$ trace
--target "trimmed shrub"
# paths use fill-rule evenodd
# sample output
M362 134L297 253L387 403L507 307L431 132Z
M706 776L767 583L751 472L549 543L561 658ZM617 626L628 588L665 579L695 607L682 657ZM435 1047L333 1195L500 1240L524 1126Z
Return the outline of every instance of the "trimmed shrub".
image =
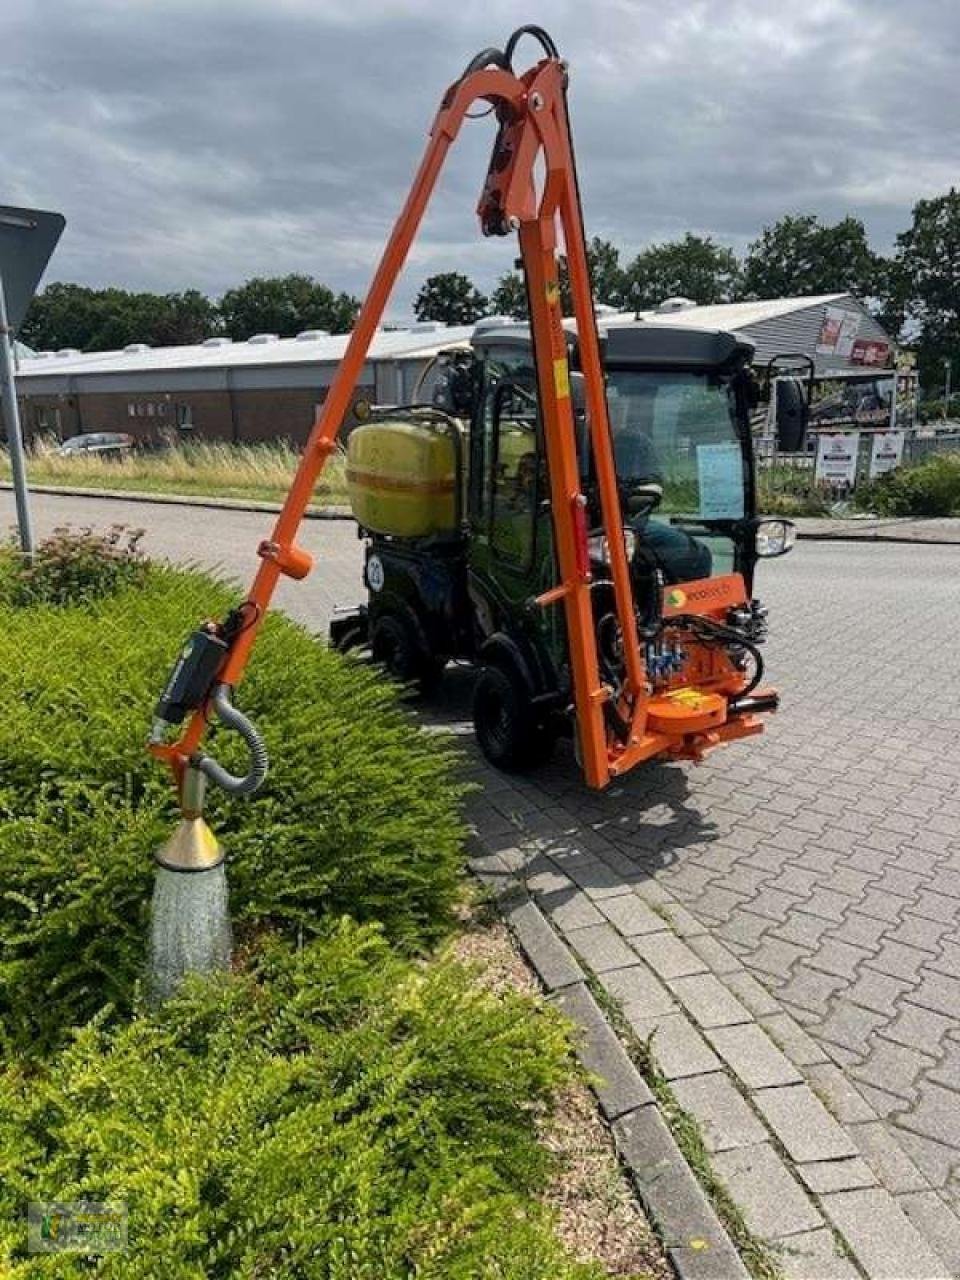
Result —
M150 566L142 583L80 606L0 607L0 900L0 1033L10 1046L43 1050L107 1004L127 1011L144 964L153 850L170 832L177 813L170 778L144 751L152 709L179 644L203 617L223 613L233 598L203 575ZM429 946L448 930L459 891L463 832L455 755L447 739L417 728L393 685L374 672L323 648L298 626L275 615L266 622L237 702L263 729L273 760L272 775L255 800L234 800L212 792L209 817L228 853L232 911L241 936L267 926L307 938L330 912L379 921L392 942L410 951ZM210 748L235 768L241 764L242 746L214 729Z
M123 587L141 585L146 577L147 563L139 547L144 530L128 530L123 525L114 525L104 534L88 529L75 533L66 528L56 529L51 537L41 542L32 558L25 560L10 550L7 571L0 579L0 597L17 606L40 604L66 605L75 604L113 594Z
M160 1011L111 1030L89 1025L53 1065L32 1072L12 1066L0 1078L0 1253L11 1278L50 1274L50 1261L25 1258L25 1210L28 1200L109 1200L129 1208L129 1249L98 1260L97 1275L129 1279L277 1276L343 1280L586 1280L600 1273L570 1261L553 1237L550 1217L534 1198L551 1167L535 1123L570 1070L562 1027L553 1013L518 996L484 994L461 967L442 961L424 970L398 959L375 930L341 922L299 952L267 943L252 974L194 982ZM89 1274L89 1261L61 1256L55 1274L65 1278Z
M857 506L884 516L945 517L960 516L960 453L946 453L931 456L918 464L894 469L856 492Z

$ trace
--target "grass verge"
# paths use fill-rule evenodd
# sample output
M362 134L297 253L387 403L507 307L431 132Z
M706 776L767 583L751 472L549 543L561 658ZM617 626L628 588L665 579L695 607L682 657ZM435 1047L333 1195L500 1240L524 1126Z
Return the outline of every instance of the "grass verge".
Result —
M272 502L283 502L301 456L286 443L242 445L213 442L196 442L153 453L137 452L119 456L62 457L49 447L37 445L28 458L28 474L32 484L68 488L88 488L114 491ZM347 504L344 456L338 452L330 457L315 490L314 504L320 508ZM5 451L0 452L0 480L10 480L9 457Z

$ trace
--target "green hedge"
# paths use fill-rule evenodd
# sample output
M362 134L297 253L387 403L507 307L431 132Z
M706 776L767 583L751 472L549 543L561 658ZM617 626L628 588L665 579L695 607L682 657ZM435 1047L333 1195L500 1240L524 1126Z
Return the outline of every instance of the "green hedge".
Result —
M205 577L118 560L102 566L95 542L61 541L25 572L15 555L0 556L0 1038L0 1274L17 1278L96 1275L133 1280L226 1280L241 1276L341 1280L600 1280L598 1269L571 1261L539 1196L553 1169L537 1130L572 1068L563 1024L553 1011L522 996L486 991L469 971L445 958L419 956L449 930L459 893L462 832L455 754L447 740L417 728L389 681L318 646L304 631L279 617L269 619L237 702L262 726L275 762L267 788L250 802L215 797L210 817L228 849L232 909L240 943L233 973L193 979L159 1009L148 1009L141 994L152 874L150 850L169 833L175 814L170 780L143 750L151 709L179 642L207 614L222 615L231 596ZM41 1200L122 1202L129 1212L129 1247L100 1257L27 1255L26 1207ZM241 763L214 731L211 738L228 765Z
M857 506L883 516L900 517L960 517L960 453L945 453L932 456L920 463L895 469L856 492Z
M49 1068L12 1067L0 1076L0 1259L10 1277L87 1275L90 1262L64 1256L43 1261L25 1258L25 1209L29 1200L108 1200L129 1206L129 1250L102 1257L96 1274L125 1280L251 1276L356 1280L584 1280L600 1273L571 1262L553 1237L551 1220L535 1198L550 1169L549 1157L537 1138L537 1119L569 1072L563 1030L552 1012L516 996L482 993L461 967L442 960L426 968L398 958L374 928L340 923L297 953L287 946L266 945L253 974L193 982L161 1010L109 1031L91 1024Z
M143 583L78 607L0 605L0 1031L9 1046L46 1047L108 1003L126 1011L143 968L152 868L150 853L171 832L175 816L172 784L164 769L146 755L144 744L154 704L181 639L204 617L221 614L232 600L228 592L202 575L152 567ZM241 935L267 925L308 937L330 912L381 922L389 940L410 951L427 947L446 932L459 890L463 835L455 755L447 740L417 728L388 680L327 650L293 623L275 615L266 622L237 702L263 728L274 764L268 783L253 801L211 796L210 821L228 851L232 911ZM238 744L213 730L209 742L228 764L241 765Z

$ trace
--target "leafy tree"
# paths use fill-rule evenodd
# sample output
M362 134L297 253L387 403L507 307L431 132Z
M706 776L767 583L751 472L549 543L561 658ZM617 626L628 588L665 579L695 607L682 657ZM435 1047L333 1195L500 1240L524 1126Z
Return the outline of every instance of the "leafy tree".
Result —
M953 187L941 197L921 200L914 206L912 226L897 237L896 255L892 267L889 305L903 320L908 330L913 332L921 383L931 391L940 391L944 380L943 359L952 359L954 384L960 386L960 191Z
M100 314L97 291L71 283L52 283L33 299L22 324L20 334L22 341L37 350L52 350L67 347L86 349L98 325Z
M595 302L615 306L624 306L625 279L617 247L610 242L595 237L587 244L587 256ZM504 274L490 299L492 312L520 319L528 318L527 296L523 276L517 271ZM573 315L573 304L566 257L561 255L559 261L559 276L562 306L565 315Z
M414 311L419 321L435 321L451 324L470 324L489 312L489 302L486 296L480 293L467 276L458 272L447 272L428 277L421 288L414 303Z
M160 346L194 343L217 331L219 320L216 305L196 290L169 294L135 293L113 288L97 290L69 283L53 283L32 302L21 332L22 340L36 349L55 349L70 347L90 351L118 349L134 341Z
M751 245L744 263L742 293L762 298L811 295L850 291L863 299L878 298L883 288L883 263L869 246L862 220L849 216L832 225L823 225L815 215L789 215L763 230L758 240Z
M528 307L526 289L522 275L517 270L503 274L490 298L490 309L492 314L512 317L516 319L528 319Z
M730 301L735 295L739 284L740 268L737 258L731 250L717 244L709 237L701 237L688 232L679 240L653 245L642 251L626 269L624 284L625 301L638 309L653 309L669 297L683 296L703 305Z
M347 332L352 328L360 305L357 299L343 292L337 294L308 275L290 274L284 277L253 278L224 294L220 304L220 311L225 332L236 340L244 340L257 333L274 333L281 337L291 337L306 329L325 329L335 333Z
M615 245L598 237L593 237L587 245L587 259L595 303L621 307L624 302L625 275L620 263L619 251ZM564 313L570 316L573 312L572 294L570 289L566 257L562 255L559 265L560 282Z

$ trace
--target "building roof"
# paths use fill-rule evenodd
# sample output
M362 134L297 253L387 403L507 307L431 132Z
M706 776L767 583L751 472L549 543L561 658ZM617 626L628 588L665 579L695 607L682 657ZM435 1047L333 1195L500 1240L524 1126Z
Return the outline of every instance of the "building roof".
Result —
M196 345L154 348L135 343L122 350L92 353L72 351L21 353L20 380L77 375L105 376L197 373L216 376L217 371L248 370L247 377L269 378L272 386L283 367L294 368L298 382L311 377L310 366L335 366L344 354L350 336L308 331L295 338L279 339L273 335L258 335L242 343L214 337ZM865 308L848 292L821 295L760 300L703 306L679 304L677 309L617 313L598 307L598 324L602 330L640 322L706 331L742 333L755 344L758 364L780 353L814 349L829 304L860 312L860 336L891 341ZM422 323L403 328L377 330L366 361L423 361L452 346L468 344L475 327ZM847 362L817 356L817 367ZM488 327L501 317L480 322Z
M817 307L824 306L844 300L855 301L848 292L822 295L793 297L688 307L677 311L660 312L656 310L641 312L640 317L647 321L701 329L737 330ZM626 322L619 316L606 321Z
M339 362L345 351L350 335L308 331L295 338L280 339L273 335L259 335L243 342L235 342L222 338L211 338L200 344L170 347L151 347L145 344L133 344L122 350L85 353L73 350L23 353L20 377L25 378L55 374L97 374L163 372L191 369L213 370L234 367L328 364ZM377 330L366 359L423 360L449 345L469 341L473 327L425 323L402 329Z

